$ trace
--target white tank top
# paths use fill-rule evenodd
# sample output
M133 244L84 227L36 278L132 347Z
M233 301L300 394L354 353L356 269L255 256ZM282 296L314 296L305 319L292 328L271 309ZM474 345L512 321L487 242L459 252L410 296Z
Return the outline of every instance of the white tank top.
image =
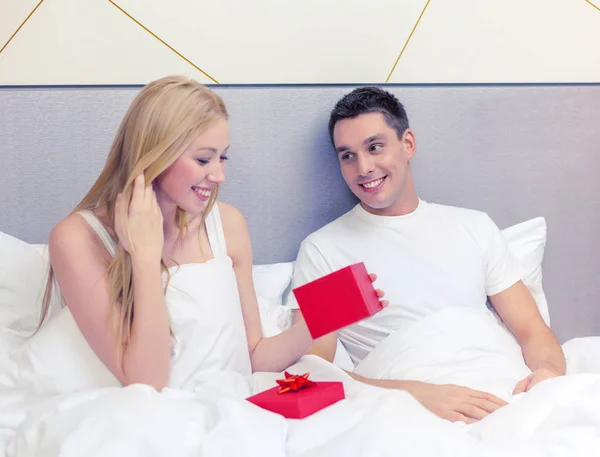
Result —
M199 382L203 382L216 372L225 370L237 372L245 376L251 374L251 367L245 329L236 278L231 259L227 254L225 239L218 207L216 203L206 219L206 230L213 255L213 259L200 263L185 264L168 268L171 277L166 294L166 301L171 320L171 328L173 333L171 366L168 387L189 389ZM116 243L92 211L79 212L98 235L112 256L116 249Z

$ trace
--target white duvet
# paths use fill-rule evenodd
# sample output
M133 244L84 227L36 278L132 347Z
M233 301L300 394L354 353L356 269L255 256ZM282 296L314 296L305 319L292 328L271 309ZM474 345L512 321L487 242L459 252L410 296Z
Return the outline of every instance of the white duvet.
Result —
M511 403L475 425L452 423L437 418L406 393L375 388L354 381L340 369L314 356L306 356L289 370L295 373L309 372L314 380L340 380L345 384L346 399L303 420L288 420L244 401L250 395L273 386L278 374L256 373L247 379L234 372L219 372L207 381L189 386L186 390L166 389L159 393L145 385L134 385L124 388L113 386L107 377L105 385L91 388L78 378L98 369L86 348L64 354L68 339L55 338L44 344L45 354L63 354L59 368L54 370L40 362L40 349L30 345L0 355L0 454L13 457L96 456L316 456L580 456L600 456L600 374L575 374L543 382L526 394L513 397L509 393L526 369L510 336L485 314L475 316L457 312L434 316L408 331L392 335L355 370L373 377L408 377L436 382L455 382L495 393L508 399ZM600 356L600 341L591 338L569 342L564 349L579 371L593 371ZM474 325L477 330L469 339L463 329Z

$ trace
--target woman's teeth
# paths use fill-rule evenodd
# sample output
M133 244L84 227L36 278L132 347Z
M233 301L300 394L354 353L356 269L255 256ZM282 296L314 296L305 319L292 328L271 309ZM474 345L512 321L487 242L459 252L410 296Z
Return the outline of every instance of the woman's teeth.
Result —
M193 188L194 191L198 194L202 196L207 198L210 197L211 192L208 190L197 188Z

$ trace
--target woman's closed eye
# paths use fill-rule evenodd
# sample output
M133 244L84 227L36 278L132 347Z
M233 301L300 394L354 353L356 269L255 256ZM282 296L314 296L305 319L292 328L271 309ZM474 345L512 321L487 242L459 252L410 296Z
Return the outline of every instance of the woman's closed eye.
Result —
M210 159L199 158L195 160L202 166L204 166L210 163ZM229 157L225 155L219 157L219 161L222 162L229 160Z

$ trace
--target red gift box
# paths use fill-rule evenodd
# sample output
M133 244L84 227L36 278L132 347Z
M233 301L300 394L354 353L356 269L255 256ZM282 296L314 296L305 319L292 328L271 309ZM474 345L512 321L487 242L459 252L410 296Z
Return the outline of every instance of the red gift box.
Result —
M250 397L246 399L256 405L265 409L282 415L287 418L294 419L302 419L345 398L343 386L342 382L315 382L312 387L299 390L280 393L281 387L277 386Z
M373 315L382 309L382 305L370 279L364 263L360 262L341 269L294 289L293 291L311 335L314 339L337 330Z

